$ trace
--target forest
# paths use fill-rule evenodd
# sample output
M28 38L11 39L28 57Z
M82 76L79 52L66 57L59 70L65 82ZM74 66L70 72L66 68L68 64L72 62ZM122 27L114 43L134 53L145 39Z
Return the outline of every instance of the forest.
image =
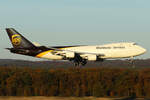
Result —
M87 96L102 97L123 97L127 96L144 97L150 97L150 68L108 68L104 67L94 68L69 68L63 69L65 68L46 69L40 68L18 67L14 67L8 66L10 67L1 66L0 69L0 96L50 96L71 97L83 97Z

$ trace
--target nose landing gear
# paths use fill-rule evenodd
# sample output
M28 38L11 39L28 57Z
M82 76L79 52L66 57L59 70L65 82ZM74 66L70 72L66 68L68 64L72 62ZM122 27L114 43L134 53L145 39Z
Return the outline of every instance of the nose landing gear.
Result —
M129 60L132 67L133 68L135 68L135 64L134 57L131 57L130 60Z

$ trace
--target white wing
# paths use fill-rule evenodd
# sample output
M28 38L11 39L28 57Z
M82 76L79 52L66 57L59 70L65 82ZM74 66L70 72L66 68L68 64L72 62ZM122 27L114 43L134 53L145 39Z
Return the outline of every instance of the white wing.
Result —
M104 54L95 53L83 52L77 51L65 50L52 47L49 48L55 50L51 53L58 55L63 55L64 56L68 53L73 54L71 53L82 55L82 56L87 55L93 55L100 56L104 56Z

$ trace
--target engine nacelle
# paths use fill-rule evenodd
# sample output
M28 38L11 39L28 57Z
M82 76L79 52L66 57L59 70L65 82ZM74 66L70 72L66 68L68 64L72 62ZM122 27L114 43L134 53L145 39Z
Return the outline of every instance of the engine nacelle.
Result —
M74 58L75 57L75 53L73 52L68 52L65 54L66 58Z
M88 55L87 58L89 61L96 61L97 60L97 56L95 55Z

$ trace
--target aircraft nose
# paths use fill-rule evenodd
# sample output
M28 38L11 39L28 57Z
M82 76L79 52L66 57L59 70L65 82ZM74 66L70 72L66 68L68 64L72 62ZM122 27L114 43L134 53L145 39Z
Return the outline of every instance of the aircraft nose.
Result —
M144 48L141 48L141 53L143 54L147 52L148 51Z
M146 53L147 51L147 50L143 48L143 52Z

